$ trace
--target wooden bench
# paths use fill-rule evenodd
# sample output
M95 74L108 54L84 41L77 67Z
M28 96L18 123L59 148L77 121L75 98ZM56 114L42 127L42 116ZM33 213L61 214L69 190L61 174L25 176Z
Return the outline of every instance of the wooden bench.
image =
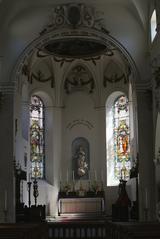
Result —
M48 237L48 227L46 223L38 224L32 224L14 223L16 224L12 223L14 224L0 224L0 239L47 239Z
M160 223L156 222L124 222L126 223L118 222L119 223L111 222L106 222L106 226L107 238L112 239L160 239Z

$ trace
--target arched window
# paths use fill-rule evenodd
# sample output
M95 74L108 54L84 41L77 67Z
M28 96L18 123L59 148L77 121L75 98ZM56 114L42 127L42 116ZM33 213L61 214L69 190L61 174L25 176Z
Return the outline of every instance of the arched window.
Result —
M156 32L157 24L156 11L155 8L152 14L150 22L151 28L151 41L153 41L156 35L157 31Z
M44 110L44 105L40 97L34 95L31 97L30 108L30 151L31 169L31 173L32 177L43 178L44 178L44 164L45 152L45 148L44 129L45 131L44 125L45 121Z
M119 183L119 179L122 178L127 180L129 177L129 171L131 167L130 144L130 136L129 113L129 107L128 98L124 95L121 94L114 100L110 106L106 116L106 124L107 152L107 185L110 186L116 185Z

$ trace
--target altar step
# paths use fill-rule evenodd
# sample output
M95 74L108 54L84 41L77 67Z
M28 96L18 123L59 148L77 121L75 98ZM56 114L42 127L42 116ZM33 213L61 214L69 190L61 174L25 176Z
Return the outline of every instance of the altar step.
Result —
M68 221L66 220L70 221L74 220L75 222L75 220L82 221L86 220L90 221L90 220L92 221L97 220L95 221L100 220L106 220L106 215L101 213L91 213L85 214L87 213L82 214L82 213L71 214L71 213L68 214L64 213L66 214L61 214L61 215L56 217L55 220L60 221Z
M83 221L77 220L72 220L70 221L48 223L49 235L48 239L105 239L141 239L160 239L160 223L158 222L140 222L136 221L122 222L116 222L100 220L81 220Z

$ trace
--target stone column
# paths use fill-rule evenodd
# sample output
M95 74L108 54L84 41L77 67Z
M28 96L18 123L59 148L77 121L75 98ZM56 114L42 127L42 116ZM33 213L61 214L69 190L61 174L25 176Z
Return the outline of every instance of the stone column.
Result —
M15 220L15 188L13 158L14 160L14 114L13 109L14 95L13 88L10 86L5 86L0 85L0 150L1 148L0 155L0 180L1 184L0 189L0 222L14 222Z
M144 89L138 89L137 92L137 96L138 126L138 134L139 156L139 206L140 220L151 220L155 219L155 177L153 157L153 123L152 100L152 91L149 89L142 88Z

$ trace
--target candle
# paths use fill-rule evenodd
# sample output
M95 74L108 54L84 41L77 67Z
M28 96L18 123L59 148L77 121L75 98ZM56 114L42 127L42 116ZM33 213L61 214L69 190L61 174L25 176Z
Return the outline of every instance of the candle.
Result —
M75 178L74 175L74 171L73 169L72 175L72 179L74 182Z
M4 210L7 211L7 190L5 190L4 195Z
M146 187L145 189L145 207L147 210L148 206L148 192Z
M95 169L95 181L97 181L97 174Z
M67 183L69 181L69 177L68 170L67 171Z

